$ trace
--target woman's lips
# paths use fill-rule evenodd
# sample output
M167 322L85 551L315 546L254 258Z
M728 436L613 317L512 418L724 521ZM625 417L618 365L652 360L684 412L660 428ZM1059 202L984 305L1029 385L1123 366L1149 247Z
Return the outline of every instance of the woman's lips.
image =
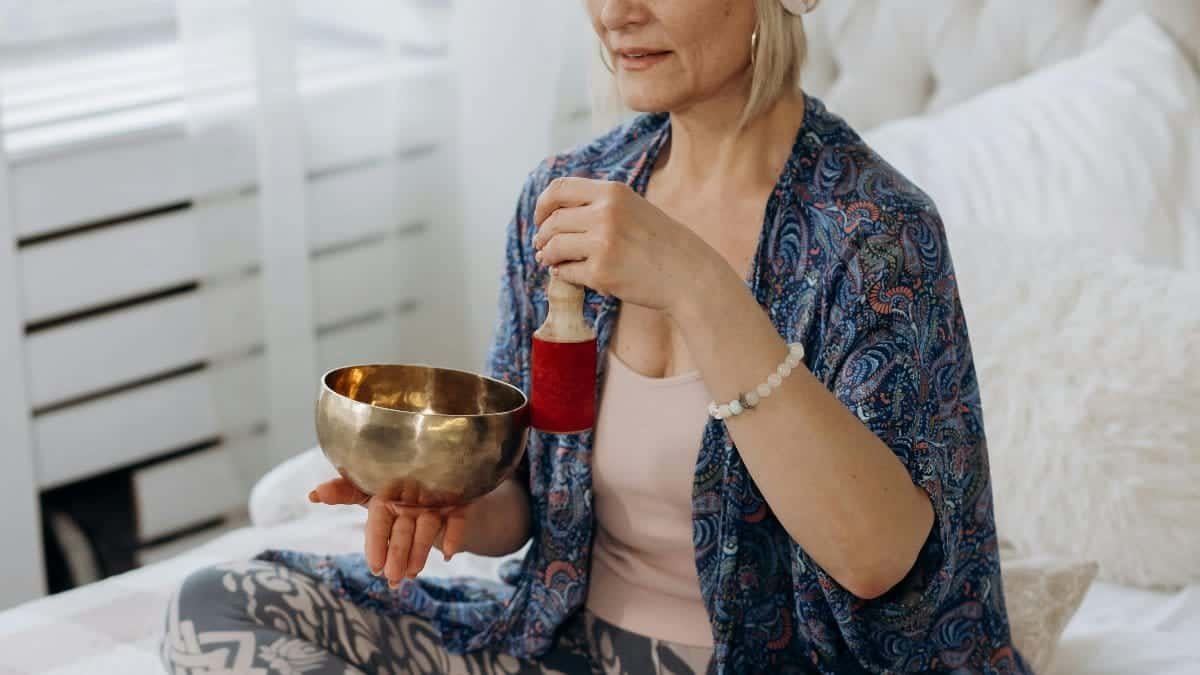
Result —
M670 56L671 52L667 51L651 52L653 51L631 51L618 51L618 64L621 69L629 71L644 71L660 63L665 60Z

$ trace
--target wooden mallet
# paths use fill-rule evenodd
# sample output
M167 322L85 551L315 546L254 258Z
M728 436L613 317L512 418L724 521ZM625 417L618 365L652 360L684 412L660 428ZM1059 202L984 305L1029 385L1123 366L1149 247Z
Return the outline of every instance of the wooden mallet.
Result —
M549 308L546 319L532 338L532 379L530 400L532 425L535 429L552 433L576 433L593 428L596 414L596 381L597 361L595 332L585 319L583 313L584 289L551 275L547 291Z

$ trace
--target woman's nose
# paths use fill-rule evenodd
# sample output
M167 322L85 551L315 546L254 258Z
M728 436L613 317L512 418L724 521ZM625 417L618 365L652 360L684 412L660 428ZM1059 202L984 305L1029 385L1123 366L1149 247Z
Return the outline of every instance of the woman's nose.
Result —
M613 31L620 30L634 24L645 22L648 11L644 0L601 0L601 6L600 19L603 26L607 29Z

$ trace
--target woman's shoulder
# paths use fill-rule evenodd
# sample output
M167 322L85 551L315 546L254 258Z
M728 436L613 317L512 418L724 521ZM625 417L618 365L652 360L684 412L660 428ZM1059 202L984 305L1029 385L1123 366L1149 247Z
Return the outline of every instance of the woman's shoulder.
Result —
M562 152L552 155L539 164L529 176L529 187L535 190L537 194L556 178L570 176L623 181L638 167L652 145L668 125L668 116L664 114L639 114L592 139Z
M812 99L807 112L807 138L801 141L808 150L807 156L795 164L796 178L803 183L801 208L824 216L815 220L838 231L843 235L874 235L895 234L898 229L918 222L941 230L941 223L936 206L928 194L873 149L864 138L840 116L827 110L819 100Z

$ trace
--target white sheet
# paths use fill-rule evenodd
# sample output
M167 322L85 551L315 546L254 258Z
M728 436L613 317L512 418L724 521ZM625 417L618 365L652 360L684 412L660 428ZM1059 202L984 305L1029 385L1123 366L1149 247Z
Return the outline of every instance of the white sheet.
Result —
M1056 656L1053 675L1200 675L1200 585L1193 585L1173 593L1153 592L1101 582L1093 585L1078 612L1065 631Z
M265 548L291 548L337 552L357 550L361 542L362 512L349 511L330 515L308 517L282 525L244 528L175 558L80 589L37 601L0 614L0 674L50 673L54 675L93 675L161 672L156 650L166 603L172 589L192 570L218 561L247 557ZM1157 593L1098 583L1090 592L1062 641L1053 675L1198 675L1200 668L1200 585L1174 593ZM425 573L433 575L494 575L499 561L462 554L449 564L432 555Z

